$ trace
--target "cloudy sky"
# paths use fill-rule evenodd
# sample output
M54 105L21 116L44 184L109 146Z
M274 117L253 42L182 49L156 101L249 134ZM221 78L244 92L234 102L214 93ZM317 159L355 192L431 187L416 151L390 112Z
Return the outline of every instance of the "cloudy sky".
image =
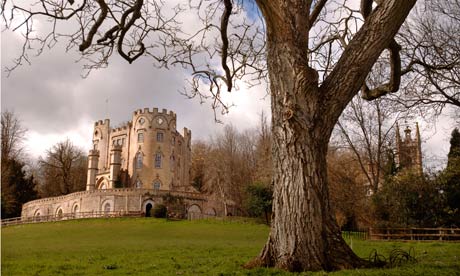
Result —
M68 137L77 145L89 150L94 121L110 117L112 125L130 120L134 110L147 107L151 108L156 107L176 111L178 120L178 128L187 127L192 130L192 138L197 139L206 139L223 128L222 124L215 123L214 115L209 102L202 104L196 99L188 99L179 93L189 75L180 69L160 70L153 67L148 59L140 59L129 65L126 61L113 57L108 68L94 71L86 78L81 78L83 63L75 63L78 57L77 53L66 53L62 47L56 47L30 59L31 63L19 67L7 77L3 68L13 64L12 60L18 56L22 38L19 33L2 32L1 51L2 72L1 81L1 109L14 111L28 130L26 145L29 154L35 158L41 155L55 143ZM270 104L265 85L246 90L244 86L238 91L233 92L225 98L235 105L228 114L219 118L225 123L231 123L240 129L256 127L259 115L263 111L269 115ZM451 120L445 118L435 127L422 124L425 157L438 163L443 161L449 147L448 138L453 124Z
M68 137L76 144L87 150L91 144L93 125L96 120L110 118L113 125L130 120L134 110L146 107L173 110L177 115L178 120L177 125L179 129L186 127L192 130L192 138L197 139L205 139L222 129L223 125L215 122L211 102L200 103L198 99L189 99L180 93L189 75L181 69L163 70L156 69L148 59L139 59L131 65L117 57L113 58L108 68L94 71L86 78L82 78L84 64L75 62L78 57L75 53L67 53L60 47L55 47L39 56L31 58L31 65L26 64L17 68L8 76L2 69L1 86L1 109L14 111L28 130L26 146L32 156L37 157L53 144ZM270 101L266 94L266 89L263 85L250 89L245 89L245 87L226 96L227 101L234 104L228 115L217 115L225 123L231 123L241 129L250 128L257 125L259 114L263 111L269 115ZM2 35L1 49L2 67L11 66L20 49L21 37L6 30Z

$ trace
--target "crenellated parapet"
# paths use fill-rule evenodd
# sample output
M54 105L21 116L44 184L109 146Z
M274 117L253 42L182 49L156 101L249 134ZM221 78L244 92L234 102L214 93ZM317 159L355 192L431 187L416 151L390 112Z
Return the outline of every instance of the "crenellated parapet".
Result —
M110 126L110 119L106 119L104 120L99 120L95 122L95 127L108 126Z

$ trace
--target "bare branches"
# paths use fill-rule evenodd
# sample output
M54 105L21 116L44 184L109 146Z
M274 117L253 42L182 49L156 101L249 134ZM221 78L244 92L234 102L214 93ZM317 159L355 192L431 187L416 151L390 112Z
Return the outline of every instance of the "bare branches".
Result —
M392 39L388 48L390 52L390 60L389 58L391 72L390 73L390 81L370 90L365 81L362 87L362 95L363 99L368 100L373 100L385 95L389 93L395 92L399 90L401 79L401 65L400 52L401 48L394 38ZM361 5L360 9L363 16L366 21L372 11L372 5L374 0L361 0Z
M221 28L220 28L222 43L222 49L221 58L222 66L225 72L225 77L226 75L225 81L227 85L227 90L229 93L232 89L232 78L229 67L227 65L228 50L229 44L227 32L228 24L229 24L229 20L232 10L232 0L224 0L224 5L225 7L222 15L221 22Z
M98 18L94 24L90 29L87 37L83 41L80 45L79 48L80 51L83 51L90 47L92 43L94 35L95 35L98 29L106 18L108 13L108 7L104 0L97 0L98 5L99 3L100 9L100 14Z
M401 79L401 59L399 53L401 49L400 45L393 39L390 43L390 45L388 48L390 52L390 80L388 83L384 84L372 89L371 91L365 82L362 88L362 95L363 99L368 100L373 100L385 95L389 93L397 92L399 90Z
M80 60L84 62L85 76L93 70L106 67L114 53L131 63L143 56L152 58L156 67L181 66L193 76L182 92L189 97L197 97L202 101L212 99L213 108L220 109L222 113L226 113L232 104L222 99L222 93L240 89L243 84L250 86L266 81L265 46L265 27L261 18L253 14L248 16L244 2L231 0L189 1L188 5L184 4L173 5L161 0L98 0L94 1L80 0L70 2L66 0L37 0L36 4L29 7L25 3L18 7L11 2L9 7L4 7L2 13L4 20L11 29L24 34L22 53L13 66L6 70L10 72L24 62L29 62L29 54L32 48L39 55L44 49L54 47L58 41L66 41L66 51L78 49L81 55ZM6 19L5 10L11 10L12 19ZM40 30L36 31L34 23L40 21Z
M404 26L398 38L404 45L403 57L407 65L403 71L406 75L404 85L404 92L391 98L407 108L416 108L426 114L427 110L434 115L440 114L447 105L459 110L460 104L460 41L459 37L460 27L460 1L441 1L435 0L433 1L423 1L424 5L419 8L410 22Z
M318 0L316 4L313 9L313 10L310 15L309 21L309 25L312 26L313 26L315 22L318 18L319 15L323 9L325 5L328 0Z

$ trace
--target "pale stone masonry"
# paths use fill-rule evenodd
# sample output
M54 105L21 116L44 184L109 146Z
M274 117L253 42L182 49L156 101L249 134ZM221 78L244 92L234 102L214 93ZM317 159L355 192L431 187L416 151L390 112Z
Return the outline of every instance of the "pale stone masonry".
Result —
M97 121L94 126L92 142L93 146L88 155L88 169L86 191L78 192L62 196L34 200L23 205L21 217L26 218L38 218L44 216L54 216L58 217L64 214L72 214L72 217L86 216L92 213L116 212L120 214L131 212L139 212L148 213L156 204L165 203L165 198L178 197L185 211L210 215L224 215L224 203L217 199L198 192L191 186L190 179L191 151L191 131L184 127L182 134L176 130L176 114L171 111L145 108L134 112L131 120L115 128L111 128L109 119Z
M182 136L176 129L176 114L171 111L145 108L144 110L139 109L133 113L132 120L116 128L110 128L110 120L100 121L95 123L93 135L93 151L89 153L90 163L88 175L95 178L88 178L87 190L119 188L125 187L183 191L191 190L190 181L191 148L191 131L184 127ZM98 172L94 175L95 162Z

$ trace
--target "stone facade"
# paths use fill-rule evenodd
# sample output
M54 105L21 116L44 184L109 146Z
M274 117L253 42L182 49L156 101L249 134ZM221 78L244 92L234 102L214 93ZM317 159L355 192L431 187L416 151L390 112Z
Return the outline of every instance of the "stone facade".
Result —
M90 164L88 177L92 177L96 168L95 179L88 178L87 190L98 189L123 188L138 188L177 191L193 190L190 184L191 142L191 131L184 127L182 136L176 129L176 114L171 111L145 108L133 112L132 120L116 128L110 128L110 120L100 121L95 123L93 135L93 150L89 153Z
M399 124L396 125L396 144L395 161L398 167L405 170L413 170L421 174L423 173L422 155L421 146L421 141L419 127L417 122L416 125L415 138L411 134L412 130L408 125L404 130L404 140L400 134Z
M176 129L176 114L171 111L145 108L134 112L131 120L116 128L110 128L110 120L98 121L94 124L93 139L93 149L89 150L88 161L88 170L86 191L78 192L62 196L34 200L23 205L22 218L38 218L44 216L59 216L71 214L75 217L104 213L111 214L147 213L157 204L166 204L165 200L173 198L180 202L181 208L186 213L195 213L210 215L224 215L223 202L197 192L190 183L191 147L191 131L185 127L181 135Z
M117 213L120 215L132 213L145 213L157 204L165 204L165 198L172 196L182 199L186 212L190 212L214 216L223 214L223 204L200 193L186 192L174 192L149 189L125 188L118 189L105 189L77 192L62 196L40 199L28 202L22 206L22 218L36 218L54 216L58 217L62 215L74 214L75 218L82 217L91 217L91 214L112 214Z

